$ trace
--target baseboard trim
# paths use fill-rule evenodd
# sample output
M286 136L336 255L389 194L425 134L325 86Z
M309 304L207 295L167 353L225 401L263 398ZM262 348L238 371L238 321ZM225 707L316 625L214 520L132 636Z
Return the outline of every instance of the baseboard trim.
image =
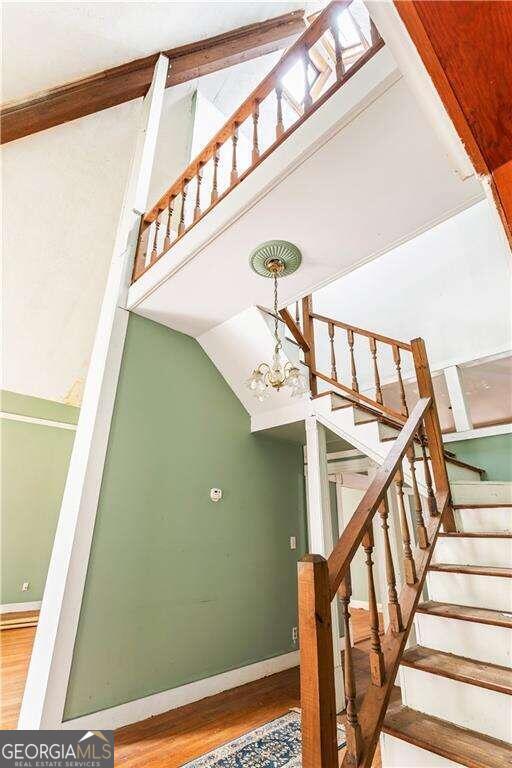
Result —
M239 686L291 668L299 664L299 652L295 651L243 667L132 701L113 707L63 722L60 728L65 729L111 730L134 723Z
M36 601L32 602L26 602L16 603L0 604L0 613L9 613L29 611L39 610L41 607L41 601Z

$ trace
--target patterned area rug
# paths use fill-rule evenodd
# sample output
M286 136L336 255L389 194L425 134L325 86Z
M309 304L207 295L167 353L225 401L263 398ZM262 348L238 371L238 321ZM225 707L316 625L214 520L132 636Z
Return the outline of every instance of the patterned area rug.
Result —
M294 711L290 712L216 749L205 755L186 764L181 768L301 768L301 744L300 713ZM339 742L339 748L345 747L345 736L343 727L338 724Z

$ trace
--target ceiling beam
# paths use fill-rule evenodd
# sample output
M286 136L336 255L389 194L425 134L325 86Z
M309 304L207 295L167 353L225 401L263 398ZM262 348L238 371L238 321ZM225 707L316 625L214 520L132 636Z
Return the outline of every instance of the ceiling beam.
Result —
M0 111L1 144L5 143L125 102L145 95L150 85L156 61L161 52L170 59L166 87L173 86L222 69L288 47L306 27L303 11L295 11L189 44L157 53L48 90L35 97L4 106Z

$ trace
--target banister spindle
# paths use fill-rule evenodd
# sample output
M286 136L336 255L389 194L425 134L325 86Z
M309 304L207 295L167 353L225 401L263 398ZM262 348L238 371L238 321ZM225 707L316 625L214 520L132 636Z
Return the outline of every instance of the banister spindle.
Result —
M388 518L389 512L387 499L385 496L379 507L379 513L381 520L383 533L385 556L385 566L388 591L388 609L390 622L393 632L398 633L403 630L403 626L401 608L398 599L396 588L396 581L390 542Z
M407 516L405 506L403 487L403 477L401 469L398 468L395 478L395 482L396 494L399 511L401 534L403 546L405 580L408 585L412 585L416 583L417 579L415 563L411 548L411 541Z
M296 301L295 306L295 320L296 324L300 329L300 314L299 301Z
M414 509L416 521L416 527L418 546L422 549L426 549L428 546L428 539L423 517L422 504L417 482L415 464L415 452L414 443L407 449L407 457L409 461L411 475L414 504Z
M149 243L150 226L144 220L141 224L138 244L134 263L133 278L135 281L144 271L146 266L146 262Z
M342 56L342 48L339 37L339 29L335 17L331 23L330 30L334 41L335 63L336 77L338 81L343 79L345 73L345 69Z
M167 209L167 218L165 235L164 242L164 250L167 250L170 246L171 241L170 237L171 233L171 224L173 212L173 208L175 196L170 194Z
M282 107L282 99L283 87L281 83L278 83L275 88L277 104L276 131L276 141L280 138L284 132L284 127Z
M399 386L400 395L401 403L401 411L402 415L408 417L409 413L408 409L403 381L401 371L401 361L400 350L397 345L393 345L392 349L393 351L393 357L396 369Z
M373 573L373 562L372 557L374 545L373 527L370 523L362 540L362 544L366 557L370 622L370 650L369 654L371 678L374 685L381 686L383 685L385 674L384 658L381 645L379 630L379 619Z
M158 245L158 240L160 225L160 219L161 211L159 211L158 215L154 222L155 226L153 244L150 259L150 264L157 259Z
M438 514L437 503L433 488L432 479L428 455L427 452L427 439L423 425L420 425L419 432L425 477L425 483L427 487L427 498L428 508L431 516L437 516Z
M212 182L211 205L212 205L217 201L218 197L218 173L219 157L219 153L220 145L216 143L213 158L213 178Z
M380 378L378 367L377 352L377 345L375 337L370 337L369 340L370 349L373 361L374 376L375 386L375 393L376 403L383 404L383 399L381 387Z
M182 199L181 202L181 207L179 223L178 228L178 235L184 234L185 228L185 207L187 192L188 179L184 179L182 183L181 194Z
M354 391L359 392L359 386L358 384L356 366L354 352L354 334L352 330L348 329L347 332L347 336L348 344L350 352L351 370L351 374L352 380L351 386Z
M197 180L195 205L193 219L194 222L198 220L201 216L201 185L202 181L203 167L202 163L199 163L196 175Z
M304 73L304 98L303 102L304 108L304 112L307 112L311 108L312 104L312 98L310 90L309 77L309 65L310 61L308 48L304 45L303 57L302 57Z
M232 185L236 184L238 181L237 154L238 132L238 123L235 123L233 127L232 142L232 166L230 180Z
M337 375L335 354L334 343L334 333L335 331L333 322L328 322L328 331L330 343L331 370L331 378L337 380Z
M362 747L362 735L357 713L356 702L356 683L355 679L350 631L350 614L349 605L352 592L350 570L348 569L339 591L342 606L342 611L344 626L344 638L345 642L344 655L344 683L346 702L346 727L347 753L350 757L352 762L357 766L361 755Z
M259 101L256 99L253 104L252 116L253 120L253 139L252 158L252 162L255 163L257 162L260 156L258 133L259 109Z

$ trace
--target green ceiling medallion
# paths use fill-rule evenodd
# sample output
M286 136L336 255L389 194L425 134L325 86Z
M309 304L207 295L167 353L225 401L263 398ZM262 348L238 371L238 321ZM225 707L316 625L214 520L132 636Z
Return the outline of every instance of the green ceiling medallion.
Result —
M302 258L300 250L293 243L283 240L271 240L261 244L251 252L249 259L251 267L258 275L271 278L277 273L277 277L282 277L287 276L293 273L299 268Z

